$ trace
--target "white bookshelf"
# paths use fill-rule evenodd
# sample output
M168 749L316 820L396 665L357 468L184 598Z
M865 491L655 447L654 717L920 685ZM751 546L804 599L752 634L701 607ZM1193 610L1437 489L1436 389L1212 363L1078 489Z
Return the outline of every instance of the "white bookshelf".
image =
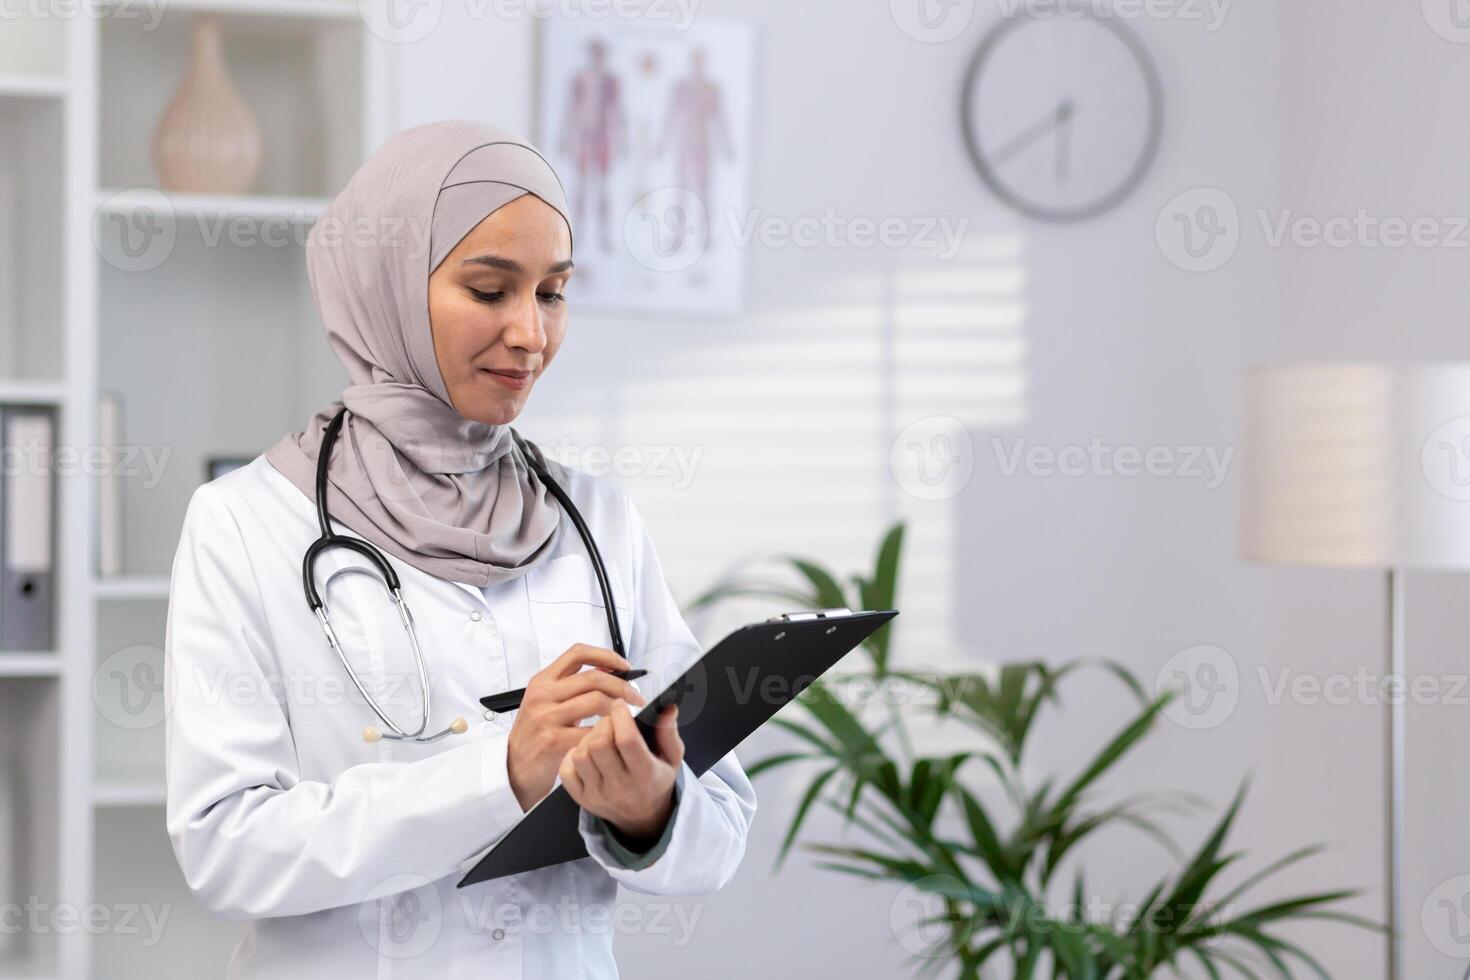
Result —
M0 229L0 403L51 404L60 409L62 445L95 445L100 392L121 396L123 445L153 449L158 469L123 477L123 574L97 574L98 486L89 476L59 479L57 649L0 654L0 831L0 898L18 894L53 907L141 903L170 909L166 929L155 945L121 933L60 930L0 938L0 980L220 976L240 929L197 908L182 881L164 829L163 722L142 709L149 685L159 683L171 564L185 507L211 456L254 456L339 392L344 379L321 334L299 242L361 160L390 133L391 49L364 29L357 0L174 0L146 6L148 18L90 15L6 20L0 38L0 209L5 206L4 174L12 174L17 220ZM220 17L230 72L261 124L265 155L258 185L246 195L167 194L178 234L166 256L142 269L118 260L122 227L160 197L150 157L152 131L183 75L191 18L201 12ZM199 232L221 221L269 222L293 230L286 242L233 242Z

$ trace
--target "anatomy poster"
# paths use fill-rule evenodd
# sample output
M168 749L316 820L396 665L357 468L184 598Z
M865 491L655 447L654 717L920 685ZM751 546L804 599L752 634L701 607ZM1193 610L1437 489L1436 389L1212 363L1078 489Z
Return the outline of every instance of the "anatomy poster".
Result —
M538 142L565 183L575 234L574 302L578 307L611 312L734 313L740 308L745 258L740 230L747 227L752 118L754 34L744 23L703 23L678 32L666 26L604 21L553 21L546 28Z

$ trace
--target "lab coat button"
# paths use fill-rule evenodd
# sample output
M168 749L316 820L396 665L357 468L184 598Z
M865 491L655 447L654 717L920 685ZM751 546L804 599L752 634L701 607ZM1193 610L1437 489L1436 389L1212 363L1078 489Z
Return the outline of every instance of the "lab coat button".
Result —
M503 940L506 934L504 930L500 928L496 928L492 934L492 938L497 941Z
M471 621L475 622L479 622L481 619L481 614L478 610L470 612L470 617Z

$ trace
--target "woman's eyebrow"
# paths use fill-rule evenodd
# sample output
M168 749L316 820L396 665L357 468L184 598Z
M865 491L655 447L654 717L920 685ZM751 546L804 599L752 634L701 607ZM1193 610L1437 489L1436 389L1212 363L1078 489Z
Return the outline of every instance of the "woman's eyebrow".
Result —
M479 264L516 274L522 274L524 270L523 266L515 260L499 256L487 254L464 259L462 264ZM551 275L571 270L575 267L573 261L569 259L553 265L546 270L546 275Z

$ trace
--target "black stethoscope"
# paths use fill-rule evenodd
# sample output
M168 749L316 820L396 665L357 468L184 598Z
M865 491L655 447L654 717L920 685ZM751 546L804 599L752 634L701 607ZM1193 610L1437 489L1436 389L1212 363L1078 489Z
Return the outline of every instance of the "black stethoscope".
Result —
M348 676L387 731L371 726L364 729L364 741L375 742L381 739L435 742L451 734L460 734L468 730L464 718L456 717L447 728L433 735L424 735L430 717L431 698L425 661L415 632L412 614L402 596L399 579L385 555L374 545L362 539L333 533L326 501L330 458L347 410L342 408L327 426L320 446L316 477L316 507L321 536L306 549L303 564L303 585L308 605L318 618L331 649L336 653ZM363 684L343 650L329 619L328 611L316 585L314 567L316 559L334 546L356 551L375 566L397 608L416 661L421 689L421 722L416 730L409 732L395 724ZM511 429L513 440L542 484L554 496L572 522L585 545L599 583L614 651L621 656L626 655L606 568L587 525L565 491L549 476L539 449ZM338 570L326 580L347 572L368 573L367 569L353 565Z

